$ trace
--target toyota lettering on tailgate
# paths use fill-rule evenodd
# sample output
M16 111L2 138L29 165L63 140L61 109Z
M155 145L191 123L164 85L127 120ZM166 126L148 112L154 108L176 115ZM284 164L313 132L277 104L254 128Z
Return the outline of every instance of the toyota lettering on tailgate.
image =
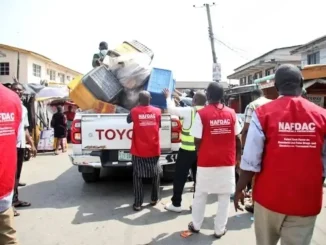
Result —
M108 130L102 129L97 129L95 130L98 134L98 139L100 140L104 139L111 140L119 139L120 140L127 139L131 140L132 138L132 129L126 130L128 129L106 129Z

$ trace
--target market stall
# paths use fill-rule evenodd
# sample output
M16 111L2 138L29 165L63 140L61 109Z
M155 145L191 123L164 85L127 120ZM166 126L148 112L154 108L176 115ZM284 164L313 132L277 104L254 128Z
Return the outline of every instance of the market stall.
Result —
M266 76L259 79L254 80L254 83L257 84L258 88L262 90L266 98L273 100L277 98L278 97L278 93L275 87L275 83L274 78L275 78L275 74L271 74L273 75Z
M40 152L53 151L55 150L56 140L54 137L54 130L50 127L52 116L56 112L56 108L59 104L65 108L69 105L73 105L73 103L69 101L68 94L69 96L69 90L64 86L62 87L47 87L42 90L35 96L37 104L37 122L38 128L39 134L38 132L37 150ZM66 138L64 144L67 148L67 143Z
M225 101L228 101L229 106L234 109L236 113L244 113L246 106L252 101L251 92L258 88L256 84L249 84L251 85L247 85L234 87L225 91Z

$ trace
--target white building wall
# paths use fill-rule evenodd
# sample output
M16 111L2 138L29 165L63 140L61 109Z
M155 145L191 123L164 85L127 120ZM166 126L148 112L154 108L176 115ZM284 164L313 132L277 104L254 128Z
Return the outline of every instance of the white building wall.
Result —
M27 65L28 74L28 78L27 82L30 83L35 83L39 84L41 81L42 80L46 80L46 64L43 60L39 59L38 58L31 55L29 55ZM41 77L34 76L33 69L33 64L41 66Z
M55 70L56 74L56 78L54 82L60 82L60 79L57 73L61 73L65 75L65 84L67 84L74 78L79 75L79 74L67 68L61 66L57 64L42 58L40 58L34 55L25 53L19 53L20 64L19 73L19 81L22 83L40 83L41 80L45 80L51 83L50 77L47 72L47 69ZM18 52L1 48L0 49L0 62L9 62L9 75L0 75L0 83L13 83L13 76L17 77ZM34 76L33 71L33 64L40 65L41 67L41 77Z

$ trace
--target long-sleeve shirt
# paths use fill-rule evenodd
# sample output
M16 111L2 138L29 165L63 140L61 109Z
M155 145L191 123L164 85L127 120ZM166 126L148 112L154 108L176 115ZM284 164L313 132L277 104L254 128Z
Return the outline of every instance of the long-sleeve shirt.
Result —
M192 126L192 113L193 107L175 107L175 105L171 98L167 98L167 108L168 112L172 115L178 116L183 119L183 128L188 129Z
M253 112L247 136L246 143L244 148L244 152L242 157L240 167L242 170L254 172L261 172L262 157L266 138L258 118L255 112ZM323 149L321 155L323 167L323 176L326 177L326 138L324 141Z

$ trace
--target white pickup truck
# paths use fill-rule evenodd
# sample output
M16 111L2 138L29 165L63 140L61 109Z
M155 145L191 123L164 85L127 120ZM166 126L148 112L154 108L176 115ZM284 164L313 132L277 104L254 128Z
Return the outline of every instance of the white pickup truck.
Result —
M128 124L126 120L128 114L89 114L80 112L76 114L71 129L72 154L69 156L72 164L78 166L78 170L82 173L83 180L88 183L97 181L100 177L101 168L120 167L127 167L132 165L131 160L131 155L129 152L131 146L132 130L132 124ZM181 139L181 125L179 119L169 114L163 114L162 117L160 135L161 133L161 151L160 164L163 165L163 178L169 179L173 178L176 157L180 146Z

